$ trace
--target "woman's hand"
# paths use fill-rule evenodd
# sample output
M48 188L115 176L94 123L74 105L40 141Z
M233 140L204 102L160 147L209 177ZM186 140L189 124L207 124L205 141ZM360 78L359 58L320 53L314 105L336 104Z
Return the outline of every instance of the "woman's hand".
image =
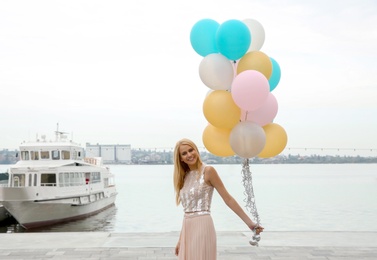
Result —
M254 231L254 229L257 235L261 233L262 231L263 233L264 228L261 226L257 224L255 224L249 228Z
M261 226L257 226L255 229L257 235L261 233L262 231L263 233L264 228Z

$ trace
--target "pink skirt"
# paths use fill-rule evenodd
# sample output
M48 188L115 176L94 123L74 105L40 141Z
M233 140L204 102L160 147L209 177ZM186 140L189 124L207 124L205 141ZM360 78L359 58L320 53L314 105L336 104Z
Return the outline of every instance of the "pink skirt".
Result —
M216 234L212 218L209 213L203 214L199 214L195 213L193 214L185 214L183 221L180 240L180 245L178 257L179 260L216 260L217 254L217 247Z

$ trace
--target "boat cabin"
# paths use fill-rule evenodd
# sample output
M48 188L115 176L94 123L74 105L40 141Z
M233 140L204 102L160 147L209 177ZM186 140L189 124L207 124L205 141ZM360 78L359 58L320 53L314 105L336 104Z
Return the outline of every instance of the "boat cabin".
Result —
M79 147L69 146L58 148L54 147L42 146L39 147L35 146L20 146L20 160L24 161L53 160L82 160L84 156L83 148Z
M38 142L24 144L20 146L20 160L16 166L11 169L11 177L9 181L9 187L56 186L62 187L75 186L83 186L97 183L101 181L101 172L99 168L89 171L77 166L84 166L89 164L97 166L101 166L102 162L101 158L84 158L84 149L74 143L63 142L59 143ZM66 166L72 166L76 168L66 168L71 170L65 170Z

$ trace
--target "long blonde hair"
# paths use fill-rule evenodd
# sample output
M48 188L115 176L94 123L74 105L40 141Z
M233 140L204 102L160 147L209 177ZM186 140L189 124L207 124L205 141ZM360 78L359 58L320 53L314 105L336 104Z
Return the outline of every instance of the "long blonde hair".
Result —
M181 162L181 158L179 150L181 145L188 145L193 148L194 148L197 153L198 157L197 162L197 168L199 169L202 165L203 163L201 159L199 151L197 147L194 142L188 139L184 138L184 139L179 140L176 144L174 151L174 186L176 199L176 204L179 205L180 203L180 191L182 188L184 184L184 178L186 173L190 170L188 165L182 161Z

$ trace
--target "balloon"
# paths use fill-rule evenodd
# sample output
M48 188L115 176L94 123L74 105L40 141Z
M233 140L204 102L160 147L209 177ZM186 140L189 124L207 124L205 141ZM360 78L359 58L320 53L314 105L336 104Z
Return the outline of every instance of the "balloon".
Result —
M251 39L250 32L246 24L241 21L237 20L228 20L220 25L217 31L216 36L216 41L219 52L230 60L237 60L241 58L247 51L250 45Z
M273 157L279 154L283 151L287 144L287 136L286 132L283 127L278 124L274 123L271 123L264 126L263 127L264 130L266 135L266 143L264 148L258 156L258 157L262 158L266 158Z
M241 121L247 121L254 122L261 126L271 123L276 116L278 111L278 104L277 100L273 94L271 93L270 92L265 102L257 109L253 111L249 111L241 110Z
M233 81L231 89L231 93L234 101L241 109L248 111L256 110L264 103L268 96L269 92L269 86L268 81L265 76L261 73L257 71L253 70L246 70L236 76Z
M209 123L205 129L204 129L202 137L203 143L208 151L217 156L232 156L235 154L230 145L229 141L229 137L231 129L225 129L217 128L210 124Z
M246 158L251 158L257 156L263 149L265 145L266 139L265 133L262 127L255 123L251 122L244 121L239 123L231 130L230 135L230 144L232 149L235 153L241 157Z
M215 90L208 94L205 99L203 105L203 112L205 117L209 123L216 127L221 128L225 128L230 129L234 127L239 121L240 116L241 112L240 108L235 104L231 95L228 91L220 90Z
M193 48L198 54L204 57L212 53L218 53L218 49L216 43L216 33L219 27L219 23L211 19L203 19L195 23L191 30L190 35L190 41Z
M261 23L260 24L257 20L251 19L245 19L242 21L246 24L250 31L251 35L251 42L248 52L251 51L256 51L260 50L264 43L265 39L265 32L263 27Z
M233 80L234 74L233 66L226 57L221 54L216 53L210 54L205 57L201 62L199 68L199 74L202 81L206 86L214 90L226 90L230 89Z
M255 70L260 72L265 75L266 78L269 79L272 73L272 63L270 59L267 55L260 51L253 51L245 54L239 61L237 68L237 74L239 74L244 71L247 70Z
M280 80L281 74L281 70L279 64L274 59L270 57L270 59L272 63L272 73L270 79L269 77L270 91L271 91L275 89L278 84Z

